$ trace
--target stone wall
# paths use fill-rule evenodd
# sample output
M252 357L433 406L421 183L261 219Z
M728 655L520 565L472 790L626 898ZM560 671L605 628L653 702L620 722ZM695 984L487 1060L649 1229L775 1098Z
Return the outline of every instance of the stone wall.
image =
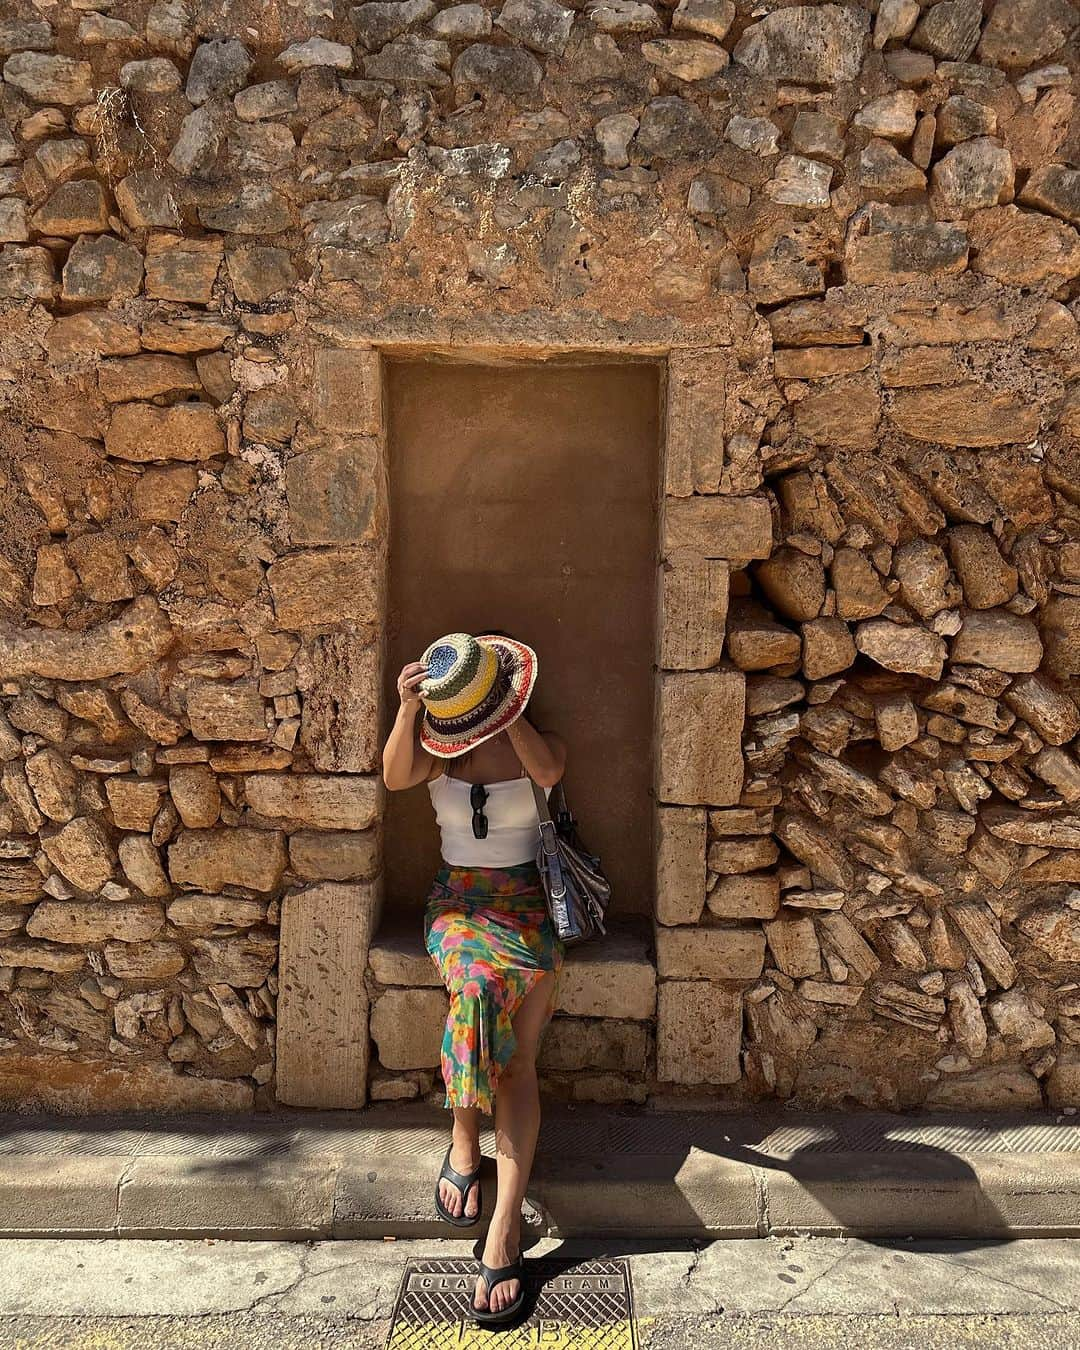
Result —
M0 7L0 463L5 491L0 521L0 1101L29 1107L355 1105L374 1096L442 1095L433 1073L442 996L412 937L379 925L379 677L388 518L379 351L465 353L472 359L622 351L667 361L657 714L657 926L574 957L543 1057L552 1090L608 1100L705 1091L726 1105L776 1096L811 1105L1059 1106L1080 1100L1080 712L1080 337L1080 145L1074 93L1080 14L1071 0L887 0L798 6L722 0L461 3L317 0L17 0Z

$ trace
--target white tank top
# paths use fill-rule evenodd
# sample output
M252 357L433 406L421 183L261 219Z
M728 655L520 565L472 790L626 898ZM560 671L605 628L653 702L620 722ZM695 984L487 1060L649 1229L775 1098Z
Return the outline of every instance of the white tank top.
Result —
M471 784L461 779L448 777L444 773L427 783L441 835L441 852L444 862L451 866L506 868L535 860L538 847L539 820L530 780L527 776L485 783L488 796L482 809L488 821L488 833L484 839L475 838L472 827Z

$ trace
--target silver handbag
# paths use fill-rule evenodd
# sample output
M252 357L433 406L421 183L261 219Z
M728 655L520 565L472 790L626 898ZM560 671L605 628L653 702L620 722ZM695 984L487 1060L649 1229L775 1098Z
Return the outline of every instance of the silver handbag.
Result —
M530 776L540 824L537 862L545 892L548 909L556 934L566 946L574 945L606 933L605 912L611 896L611 887L601 868L599 857L588 852L577 836L576 821L569 810L561 782L552 789L556 810L553 817L546 794Z

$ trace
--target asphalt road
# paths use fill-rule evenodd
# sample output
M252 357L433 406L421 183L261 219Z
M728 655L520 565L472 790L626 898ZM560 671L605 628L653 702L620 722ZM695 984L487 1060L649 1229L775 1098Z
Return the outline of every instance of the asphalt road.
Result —
M641 1350L804 1350L1076 1350L1080 1340L1076 1318L1066 1315L895 1318L875 1317L838 1318L817 1316L670 1318L641 1334ZM383 1350L387 1323L353 1324L309 1317L284 1319L276 1316L237 1315L204 1319L71 1319L49 1320L21 1317L0 1322L0 1344L7 1350L173 1350ZM490 1344L496 1350L499 1342L493 1333Z

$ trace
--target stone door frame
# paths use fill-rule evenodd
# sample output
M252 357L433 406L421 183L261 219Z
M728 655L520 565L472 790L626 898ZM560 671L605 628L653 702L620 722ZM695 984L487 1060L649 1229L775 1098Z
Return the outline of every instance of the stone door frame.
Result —
M437 319L421 337L416 317L379 322L375 332L356 320L308 319L311 415L316 427L371 438L377 448L382 509L389 511L388 429L384 363L395 358L485 365L626 362L650 362L660 366L660 437L658 465L653 717L655 865L653 915L662 912L672 886L701 898L704 892L704 807L729 800L730 784L715 791L698 770L688 788L677 764L686 757L675 736L672 757L665 749L672 716L683 716L687 694L696 718L726 721L724 740L739 742L744 706L725 689L717 699L707 669L720 659L726 617L728 564L703 539L716 522L684 523L686 508L696 517L695 503L739 509L739 499L695 495L695 487L715 493L724 455L725 400L732 360L729 324L718 320L714 345L702 345L700 329L689 342L670 320L620 325L574 316L565 321L533 314L451 325ZM307 1004L305 1017L281 1025L278 1038L278 1084L303 1077L302 1090L278 1094L280 1100L308 1107L358 1107L365 1104L369 1043L366 998L362 1008L343 1013L339 1001L319 999ZM319 968L355 988L356 917L344 906L321 914ZM380 616L386 613L389 521L376 562ZM380 628L376 665L376 714L381 729L386 637ZM701 876L685 867L687 828L700 835ZM363 962L382 909L383 875L381 864ZM318 1078L299 1068L310 1063L312 1046L321 1048ZM290 945L283 938L281 980L286 984ZM671 521L672 500L682 501L674 528ZM363 1045L354 1045L361 1026Z

